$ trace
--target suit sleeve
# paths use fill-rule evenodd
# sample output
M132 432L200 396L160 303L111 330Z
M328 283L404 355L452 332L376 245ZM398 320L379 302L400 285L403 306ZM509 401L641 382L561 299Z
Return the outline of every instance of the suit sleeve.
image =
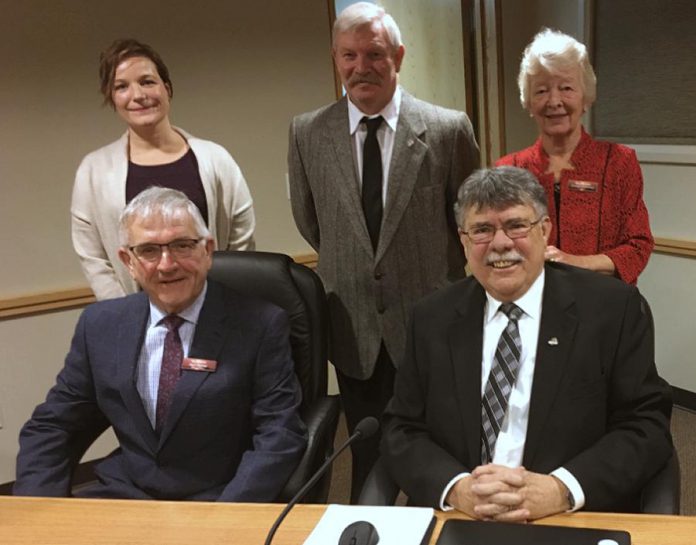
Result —
M288 167L289 175L289 185L292 211L295 222L300 233L315 251L319 252L320 238L319 224L313 196L305 163L300 148L299 122L297 118L292 121L289 131Z
M244 453L235 475L222 492L219 501L253 502L274 501L300 460L307 443L306 430L299 416L299 407L301 400L301 391L294 370L290 349L288 317L284 312L278 311L270 322L260 345L255 370L251 415L254 432L252 439L252 448Z
M45 402L36 407L30 419L21 429L19 439L20 448L17 458L16 482L13 491L15 495L50 496L70 496L72 472L87 448L108 426L108 422L97 406L85 341L86 320L84 312L78 323L63 370L58 375L55 386L49 391Z
M453 134L453 146L449 178L447 185L446 206L446 215L450 233L449 242L449 276L451 281L462 277L463 273L461 264L463 252L457 233L457 224L454 212L454 206L459 188L469 175L480 166L480 153L471 124L466 114L458 112L458 116L454 123Z
M381 453L392 477L415 505L429 506L440 509L440 498L447 484L458 474L473 470L463 465L434 439L429 430L430 426L426 416L429 385L429 358L423 347L427 346L428 329L419 324L418 315L414 313L407 335L407 344L404 358L395 378L394 394L383 414L383 436L381 444Z
M118 280L113 265L108 256L101 236L93 219L95 212L93 199L95 198L92 189L93 177L98 175L89 161L84 159L77 170L72 196L71 211L71 226L73 246L80 259L81 267L90 287L98 300L120 297L126 294Z
M607 429L599 440L563 465L580 482L586 497L585 509L592 511L610 510L620 498L630 498L664 465L672 451L670 432L671 399L667 383L658 376L653 358L654 348L652 325L637 290L633 289L625 308L614 363L607 381L608 389L606 396L607 410Z

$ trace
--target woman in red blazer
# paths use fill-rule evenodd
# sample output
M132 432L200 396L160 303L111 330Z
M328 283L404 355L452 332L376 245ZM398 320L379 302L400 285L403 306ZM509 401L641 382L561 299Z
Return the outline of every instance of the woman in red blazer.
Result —
M654 244L647 211L643 198L643 179L635 153L631 148L618 144L594 140L582 127L581 118L596 98L596 78L584 45L569 36L557 31L543 29L526 48L521 62L518 80L522 105L536 121L540 134L534 145L521 151L504 156L496 164L522 167L532 172L546 189L553 227L546 255L547 260L562 262L616 276L633 285L647 263Z

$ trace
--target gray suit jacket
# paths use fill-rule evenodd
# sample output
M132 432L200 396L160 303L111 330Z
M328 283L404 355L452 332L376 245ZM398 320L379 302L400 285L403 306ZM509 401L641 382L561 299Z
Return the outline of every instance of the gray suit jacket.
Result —
M295 117L290 128L289 157L290 189L293 213L298 229L319 255L318 271L327 291L330 314L330 359L347 376L363 379L371 377L382 340L397 366L403 355L407 319L414 301L452 280L463 277L465 260L457 235L452 206L460 183L479 165L479 152L469 120L464 113L438 107L415 98L403 92L389 173L388 190L377 252L372 249L361 204L361 184L355 169L349 130L347 101L345 97L332 105Z

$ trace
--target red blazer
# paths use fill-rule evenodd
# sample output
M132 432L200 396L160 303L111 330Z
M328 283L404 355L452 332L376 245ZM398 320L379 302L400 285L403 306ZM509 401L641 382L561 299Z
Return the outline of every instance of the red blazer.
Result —
M647 209L643 200L643 183L642 174L635 153L631 148L618 144L594 140L583 130L581 139L571 157L575 170L563 170L561 174L560 213L560 243L554 192L554 178L552 173L547 173L549 160L539 138L532 147L502 157L496 162L496 166L507 165L525 168L534 174L546 190L550 215L553 227L549 243L568 253L578 255L606 254L614 263L617 276L628 283L634 284L645 267L654 246Z

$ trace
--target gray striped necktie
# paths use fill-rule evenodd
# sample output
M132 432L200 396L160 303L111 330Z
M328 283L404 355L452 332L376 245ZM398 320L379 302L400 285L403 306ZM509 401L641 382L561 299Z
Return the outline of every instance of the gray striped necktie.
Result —
M492 461L496 441L505 416L511 391L516 379L520 363L521 347L521 341L517 322L524 312L513 303L504 303L499 308L509 319L508 324L502 333L499 341L482 400L481 460L484 465Z

